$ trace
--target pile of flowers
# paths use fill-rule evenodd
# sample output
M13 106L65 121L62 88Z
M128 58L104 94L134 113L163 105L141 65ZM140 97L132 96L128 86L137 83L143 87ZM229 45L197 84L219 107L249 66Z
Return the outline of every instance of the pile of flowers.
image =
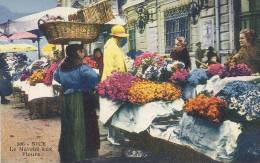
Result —
M155 81L158 81L161 73L160 73L163 68L151 65L152 66L150 66L146 69L141 77L144 79Z
M230 109L234 110L242 117L246 120L248 121L257 120L259 121L260 119L260 89L249 89L237 97L232 97L229 106Z
M163 83L159 84L151 81L137 81L139 82L135 82L129 90L129 102L136 104L142 104L154 101L160 100L169 101L173 101L180 97L181 95L181 90L178 88L169 83Z
M92 68L93 68L97 69L98 66L95 60L94 60L90 57L86 57L83 59L83 63L86 64Z
M96 88L99 95L103 97L107 97L113 100L113 101L117 100L122 101L128 101L129 89L132 85L132 84L140 79L128 73L122 73L116 72L118 73L114 73L105 80L102 82L98 84Z
M195 86L201 84L205 84L208 79L208 77L206 71L203 69L195 69L195 70L191 72L188 78L188 80L187 80L190 85Z
M134 64L135 68L139 68L140 66L144 66L144 65L148 66L152 64L153 63L153 59L156 57L158 57L158 55L154 53L146 52L143 53L135 58Z
M136 76L143 77L143 76L145 72L149 67L156 67L156 73L159 73L159 68L164 67L166 63L166 62L163 57L159 56L158 54L147 52L146 52L136 57L136 58L134 62L134 73ZM147 73L155 73L153 72L146 72ZM147 79L146 77L145 79Z
M249 67L245 64L238 64L236 65L235 65L231 67L226 66L221 76L222 78L227 77L245 76L249 76L251 75L251 71Z
M220 64L213 64L209 65L209 66L207 70L207 73L209 77L211 77L215 75L217 75L222 76L222 75L224 71L224 65Z
M177 83L182 83L186 82L189 76L189 72L185 69L179 69L175 71L172 75L170 79L172 82Z
M228 102L233 97L237 98L240 95L249 90L255 90L260 88L258 86L247 81L232 81L234 82L227 83L225 86L217 95L218 96L222 98L227 100Z
M38 69L40 70L35 71L30 77L28 80L30 85L34 86L36 83L42 83L44 79L45 74L43 69Z
M215 75L219 75L222 78L228 77L245 76L249 76L251 75L251 71L249 67L245 64L238 64L231 66L225 66L221 64L213 64L209 66L207 72L208 76L211 77Z
M26 70L25 70L21 72L20 80L23 81L27 80L32 74L30 71Z
M224 110L226 107L226 103L223 99L216 97L208 97L202 94L193 99L188 100L185 104L185 111L186 111L188 115L197 116L208 120L212 122L218 123L222 121L223 120Z
M57 69L60 62L60 61L56 62L55 62L48 67L45 71L45 76L43 80L43 82L44 84L49 86L50 85L52 84L53 79L53 75L56 69Z

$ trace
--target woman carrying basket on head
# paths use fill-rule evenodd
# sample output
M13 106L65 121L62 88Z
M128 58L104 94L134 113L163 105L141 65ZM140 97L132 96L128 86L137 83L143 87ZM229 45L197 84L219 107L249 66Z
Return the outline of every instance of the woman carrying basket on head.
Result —
M98 150L100 146L98 124L96 112L92 106L91 101L92 92L94 89L98 81L98 75L91 68L86 65L82 65L82 59L84 58L83 47L80 45L73 44L75 45L69 45L66 49L66 57L60 66L56 71L54 75L54 79L62 85L64 97L63 104L61 111L61 133L59 145L59 150L61 162L71 162L84 160L86 158L96 157L98 154Z

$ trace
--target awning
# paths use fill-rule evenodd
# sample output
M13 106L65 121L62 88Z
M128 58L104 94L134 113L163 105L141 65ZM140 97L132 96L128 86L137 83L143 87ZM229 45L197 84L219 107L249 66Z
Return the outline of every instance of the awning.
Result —
M35 46L28 44L3 44L5 45L0 45L0 53L9 53L20 52L24 52L37 51L37 48Z
M68 20L68 15L76 13L79 9L77 9L70 7L56 7L51 9L36 13L26 16L20 18L15 20L10 20L5 23L1 24L0 25L0 32L5 33L3 34L9 35L15 33L30 31L38 29L38 20L43 17L47 14L51 16L59 16L65 19L66 20Z

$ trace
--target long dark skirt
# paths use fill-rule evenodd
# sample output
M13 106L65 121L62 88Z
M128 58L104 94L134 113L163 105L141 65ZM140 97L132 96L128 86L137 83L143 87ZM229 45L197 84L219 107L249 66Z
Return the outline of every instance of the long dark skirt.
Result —
M96 99L94 95L92 94L84 94L85 115L86 139L86 146L87 158L96 157L98 156L98 150L100 147L100 139L98 123L98 119L96 114L96 110L95 110L97 106L96 103Z
M91 95L87 94L84 94L80 92L77 92L72 94L64 96L63 105L61 112L61 135L59 145L59 150L61 162L70 162L83 160L87 158L97 156L97 151L99 148L99 134L97 118L96 113L91 103Z

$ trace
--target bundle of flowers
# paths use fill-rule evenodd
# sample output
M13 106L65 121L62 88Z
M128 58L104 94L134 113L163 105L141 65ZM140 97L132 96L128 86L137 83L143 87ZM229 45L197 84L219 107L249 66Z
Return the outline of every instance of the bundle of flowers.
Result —
M32 74L30 71L26 70L22 71L24 72L21 72L20 80L23 81L27 80Z
M221 122L223 119L224 110L226 107L226 103L223 99L216 97L208 97L202 94L193 99L188 100L185 104L185 111L186 111L188 115L196 116L207 119L208 120L217 123Z
M35 71L30 77L28 80L30 85L34 86L36 83L42 83L45 75L44 70L40 69L40 70Z
M95 60L94 60L90 57L86 57L83 59L83 63L91 67L92 68L98 69L97 68L98 66Z
M155 81L159 80L160 69L162 68L156 66L150 65L145 71L143 75L142 76L143 80L144 79Z
M133 84L129 90L129 97L128 95L129 102L136 104L142 104L154 101L160 100L169 101L173 101L180 97L181 95L181 90L178 88L169 83L163 83L159 84L154 82L148 81L138 81Z
M225 85L225 87L216 95L222 98L227 100L229 102L232 97L238 98L237 97L242 94L248 90L256 90L260 88L258 86L247 81L234 81L232 82L231 82Z
M99 95L103 97L107 97L113 100L113 101L117 100L124 101L128 101L129 89L132 85L132 84L140 79L128 73L124 73L116 72L118 73L114 73L105 80L102 82L98 84L96 88Z
M44 84L49 86L50 85L52 84L53 79L53 75L56 69L57 69L60 62L58 61L59 62L55 62L48 67L45 71L45 76L43 82Z
M142 65L149 65L153 63L153 58L158 57L158 55L154 53L146 52L143 53L135 58L134 64L135 68L138 68Z
M213 64L209 65L207 72L208 76L211 77L215 75L217 75L222 76L222 75L224 71L224 65L220 64Z
M172 75L170 79L172 82L177 83L182 83L186 82L189 76L189 72L185 69L179 69L175 71Z
M242 117L246 120L249 121L256 120L260 120L260 89L253 89L251 88L246 91L238 96L239 97L232 97L229 106L229 108L235 111Z
M205 84L208 79L208 77L206 71L203 69L195 69L195 70L191 72L188 78L188 83L191 85L195 86L201 84Z
M227 77L245 76L250 76L251 74L251 69L245 64L239 64L235 65L231 67L226 66L224 69L224 70L221 76L222 78Z

